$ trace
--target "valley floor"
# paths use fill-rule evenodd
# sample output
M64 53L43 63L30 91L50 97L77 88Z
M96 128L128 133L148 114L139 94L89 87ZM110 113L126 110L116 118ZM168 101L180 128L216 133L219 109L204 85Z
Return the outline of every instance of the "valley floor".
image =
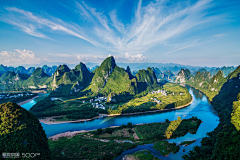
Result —
M165 109L149 111L141 112L130 113L116 114L109 114L111 115L105 114L99 114L99 116L94 117L90 119L80 119L72 121L63 121L55 120L54 118L60 117L58 116L47 117L43 119L39 119L40 122L47 124L53 124L70 123L76 123L80 122L89 121L100 118L104 117L121 116L136 115L141 114L154 113L159 112L163 112L175 110L181 109L186 107L190 105L193 101L193 100L192 98L191 102L190 102L186 104L175 108Z

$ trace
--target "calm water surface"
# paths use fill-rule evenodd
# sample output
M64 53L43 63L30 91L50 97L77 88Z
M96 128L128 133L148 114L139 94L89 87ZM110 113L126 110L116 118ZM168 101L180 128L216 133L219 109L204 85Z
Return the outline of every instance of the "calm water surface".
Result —
M189 93L193 96L193 102L188 107L181 109L173 111L166 112L136 115L126 116L107 117L85 122L77 123L67 123L47 125L48 124L41 123L47 135L48 136L52 136L56 134L65 132L69 131L90 130L101 128L104 128L112 126L119 126L123 124L130 122L134 124L146 123L161 122L165 121L165 119L169 119L171 121L176 120L179 115L183 119L187 119L193 116L200 118L203 122L200 126L196 134L192 134L188 133L188 134L182 137L174 139L169 140L170 142L174 142L178 144L184 141L189 140L197 140L196 142L190 145L185 147L181 146L179 152L175 154L171 154L164 159L174 160L178 159L182 159L181 156L186 153L193 148L193 146L199 145L200 147L200 142L202 138L206 136L206 133L214 130L217 126L219 122L219 118L217 115L217 113L204 94L197 90L188 86ZM153 148L149 149L150 145L143 145L131 150L126 151L120 156L116 159L121 159L121 157L127 154L131 154L142 149L146 149L150 150L155 156L157 152ZM36 99L35 99L21 106L29 110L34 104L47 96L48 95L43 95ZM158 154L159 159L163 157ZM181 151L185 148L185 152Z

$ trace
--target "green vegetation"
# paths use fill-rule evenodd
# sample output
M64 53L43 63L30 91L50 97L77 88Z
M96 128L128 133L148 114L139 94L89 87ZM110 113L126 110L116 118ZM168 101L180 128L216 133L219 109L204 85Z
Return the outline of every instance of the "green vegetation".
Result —
M237 99L238 97L238 101L233 102L233 111L231 115L232 116L231 119L231 123L235 126L238 131L240 130L240 94L239 92Z
M135 144L127 143L118 143L114 141L104 142L91 138L89 135L85 134L80 134L70 138L61 138L57 141L48 140L49 146L53 159L59 160L64 159L62 160L69 159L98 159L102 160L109 159L114 159L119 155L125 150L130 149L136 147L136 145Z
M195 140L191 140L193 141L185 141L179 144L181 145L185 145L186 146L191 144L197 141Z
M137 82L135 78L131 79L128 77L130 77L129 73L128 73L122 68L120 68L117 66L116 65L109 77L105 86L101 91L104 95L107 95L112 92L115 93L128 92L133 95L137 93Z
M39 86L43 86L45 81L49 78L49 75L45 74L47 73L44 73L43 69L39 68L38 68L36 69L35 69L33 73L28 79L24 81L24 86L25 86L29 88L31 86L38 88L42 88ZM47 87L42 87L45 88Z
M81 99L77 99L73 101L66 101L66 102L59 100L51 100L51 99L48 95L48 97L41 101L40 101L29 110L32 113L38 118L42 117L61 116L57 118L58 121L63 120L70 120L85 119L89 119L95 117L99 115L99 113L107 113L105 110L92 107L91 103L82 103L84 102L82 101L87 99L79 100Z
M0 78L0 90L3 91L10 91L8 90L15 91L24 90L24 80L27 80L29 77L29 75L25 74L15 74L17 73L10 71L8 71L4 73Z
M180 148L177 144L176 146L176 143L170 143L167 141L160 141L156 143L155 143L153 147L153 148L157 150L164 156L165 156L171 153L175 153L174 154L178 152Z
M166 83L165 85L161 86L157 84L152 86L148 87L146 91L140 93L132 97L133 98L126 103L121 104L121 103L115 105L116 107L112 109L109 109L108 112L110 114L133 113L138 112L142 112L154 110L160 110L164 109L175 108L184 105L188 103L193 99L186 88L177 84L171 83ZM157 93L151 94L152 90L163 90L167 92L167 96L165 96L161 93ZM154 100L155 99L162 102L158 104L154 101Z
M181 120L179 116L178 120L161 123L152 123L141 125L132 125L132 127L131 128L131 124L125 125L120 126L122 127L110 128L111 132L110 134L106 134L108 128L106 129L102 129L101 134L98 134L98 133L94 131L93 133L95 138L112 139L127 139L133 141L140 139L141 140L141 144L153 143L160 140L166 140L164 139L174 138L186 135L189 131L191 134L195 134L201 122L201 120L196 118L197 117L193 117L189 119L185 119ZM132 137L131 134L133 134L128 132L128 129L132 129L134 132ZM169 131L169 127L172 132L170 136L167 136ZM171 129L174 126L178 126L173 129ZM181 122L180 124L178 123ZM137 136L138 138L135 137Z
M113 71L116 65L114 58L112 56L107 58L102 62L102 63L96 70L93 78L91 84L91 90L96 93L97 93L102 89L103 89L107 82L108 78Z
M155 83L157 83L157 79L155 74L151 68L149 67L148 66L147 70L139 70L137 74L136 73L136 78L138 82L143 82L147 83L147 85L157 84Z
M85 133L81 133L73 137L69 138L61 138L56 141L48 140L53 159L64 159L68 158L73 159L114 159L124 151L124 150L133 148L139 145L153 143L155 143L155 147L160 151L164 150L164 154L170 152L177 153L179 146L174 145L167 142L158 142L166 139L165 132L170 124L176 122L174 121L170 122L160 123L153 123L141 125L133 125L129 122L127 125L123 125L119 127L102 129L101 128L94 131L90 131ZM174 130L171 138L175 138L177 137L186 135L189 131L192 134L196 132L201 122L202 121L195 117L185 120L181 120L181 124ZM154 158L148 151L145 152L137 153L133 154L134 158L136 156L140 158ZM160 143L165 143L161 150L160 149ZM130 141L123 141L128 140Z
M154 139L157 140L163 140L167 138L175 138L179 136L182 136L188 133L189 132L193 134L195 134L201 122L201 120L200 120L195 117L192 118L187 120L184 119L184 120L179 119L180 117L178 119L178 120L162 123L152 123L144 125L135 125L137 126L133 128L135 129L136 128L138 132L138 134L142 135L143 139L149 141L149 140L154 141ZM172 131L172 132L170 136L168 136L169 130L169 128L175 128L170 130ZM179 122L179 121L181 121L180 125ZM178 127L173 127L173 126L177 126Z
M240 141L239 142L240 136L240 132L238 131L239 127L239 117L237 117L239 114L238 106L240 101L236 98L239 98L240 89L239 85L240 81L239 77L240 73L240 66L226 77L227 81L223 84L219 93L212 99L212 103L215 108L219 114L220 122L217 128L213 131L207 134L209 136L202 139L201 143L201 147L197 146L192 149L188 154L183 156L184 159L188 160L197 159L195 160L210 159L239 159L240 155L239 151Z
M100 93L106 96L110 94L110 93L114 93L118 94L122 92L128 92L133 95L137 93L137 82L135 78L133 78L129 71L125 71L124 69L117 66L116 66L114 58L111 56L104 60L100 66L100 67L96 69L95 74L92 80L91 85L90 87L92 92L96 93Z
M58 66L55 72L52 77L47 80L46 83L47 85L48 83L49 87L54 89L54 93L53 94L60 96L68 96L74 92L77 92L84 89L85 88L89 85L92 79L93 74L89 72L85 64L84 64L80 62L74 69L70 70L67 65L62 65Z
M136 152L131 155L128 155L124 157L127 159L129 158L130 159L136 160L134 159L139 160L160 160L158 158L151 154L151 152L147 150L142 150L137 152Z
M24 109L15 103L9 102L10 103L5 103L0 105L0 118L1 116L0 125L0 141L1 143L0 148L0 152L13 153L19 152L20 154L25 153L40 153L40 155L36 158L39 159L49 159L50 157L50 151L48 146L47 139L46 135L41 125L37 119L29 112Z

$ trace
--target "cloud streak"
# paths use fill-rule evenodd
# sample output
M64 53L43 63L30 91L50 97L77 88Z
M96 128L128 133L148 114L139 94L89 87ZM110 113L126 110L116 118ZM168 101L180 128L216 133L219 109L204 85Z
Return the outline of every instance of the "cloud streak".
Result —
M188 48L197 44L192 44L194 45L189 45L175 50L165 53L166 54L172 53L178 51Z
M79 24L73 25L53 17L41 17L31 12L25 11L24 10L12 7L7 7L8 14L1 17L0 20L18 27L24 32L30 35L41 38L51 38L41 32L43 29L47 29L57 33L63 33L80 38L94 45L105 49L109 51L121 53L122 55L126 55L128 53L134 54L145 60L144 56L140 54L155 46L161 45L172 40L172 39L181 37L183 33L185 33L198 26L208 23L217 18L217 15L213 16L208 15L208 9L212 7L213 5L211 0L200 0L195 3L189 3L185 1L174 5L168 5L163 1L152 2L145 6L142 6L142 1L140 0L137 5L131 21L129 24L124 24L118 17L118 11L113 9L110 13L99 12L88 4L84 2L76 2L74 6L80 15L79 19L85 20L85 24ZM194 45L190 45L164 54L167 54L193 46ZM128 57L133 59L138 60L136 57Z

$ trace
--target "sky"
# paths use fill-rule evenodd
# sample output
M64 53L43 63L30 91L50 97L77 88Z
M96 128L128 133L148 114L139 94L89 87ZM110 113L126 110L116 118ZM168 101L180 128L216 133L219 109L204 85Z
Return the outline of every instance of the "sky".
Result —
M39 1L29 0L0 0L0 64L9 66L43 64L50 64L58 62L69 64L76 64L80 62L85 62L99 63L109 56L114 56L117 62L130 63L175 63L187 65L198 66L218 67L223 66L235 66L240 65L240 0L182 0L178 1L172 0L91 0L84 1L67 0L43 0Z

